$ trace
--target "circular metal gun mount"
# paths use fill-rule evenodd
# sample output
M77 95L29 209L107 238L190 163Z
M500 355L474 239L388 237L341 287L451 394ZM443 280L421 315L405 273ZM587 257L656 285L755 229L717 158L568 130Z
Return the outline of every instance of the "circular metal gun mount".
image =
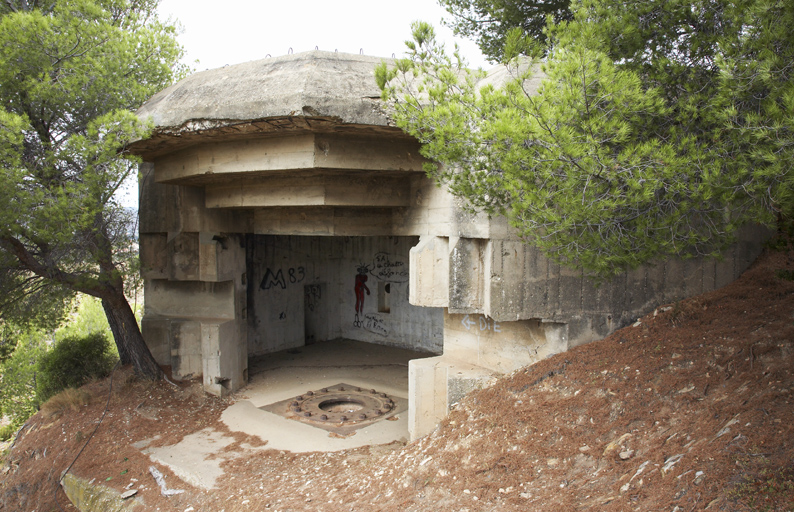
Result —
M380 393L373 389L367 390L361 388L344 385L338 385L316 391L309 391L304 394L294 398L288 405L288 412L293 418L304 422L340 426L374 422L393 412L395 408L395 401L385 393Z

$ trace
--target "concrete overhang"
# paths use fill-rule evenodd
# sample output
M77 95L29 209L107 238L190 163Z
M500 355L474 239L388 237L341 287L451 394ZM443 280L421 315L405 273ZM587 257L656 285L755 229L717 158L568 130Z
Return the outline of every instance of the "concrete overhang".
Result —
M394 64L393 59L322 51L312 51L303 53L253 61L195 73L155 95L137 111L139 118L153 122L154 130L148 139L133 142L128 148L130 152L150 161L193 145L244 139L255 139L299 133L329 133L362 135L407 141L415 140L394 125L380 97L381 92L375 81L374 69L380 63ZM490 85L499 87L515 77L517 72L527 70L528 60L515 68L497 66L489 70L478 86ZM529 93L536 92L545 76L536 64L533 75L524 86Z
M158 93L138 111L138 116L154 123L155 128L150 138L134 142L128 149L154 165L154 179L157 183L201 187L205 189L205 206L211 208L295 208L318 207L353 208L392 208L409 206L411 178L423 172L420 143L391 124L383 109L374 77L375 66L385 59L355 55L315 51L256 61L197 73Z
M157 169L156 181L162 183L196 185L225 182L231 177L278 177L298 172L308 176L335 172L372 171L391 173L396 175L421 171L424 160L419 153L419 144L415 140L402 137L387 137L374 135L314 133L298 132L254 139L248 138L195 145L153 159Z
M136 112L140 118L154 123L154 131L148 139L134 142L129 150L149 160L184 147L209 140L228 140L249 137L259 137L287 132L324 132L347 131L405 137L401 131L393 126L383 109L374 75L375 66L386 59L375 57L317 51L260 60L195 73L155 95Z

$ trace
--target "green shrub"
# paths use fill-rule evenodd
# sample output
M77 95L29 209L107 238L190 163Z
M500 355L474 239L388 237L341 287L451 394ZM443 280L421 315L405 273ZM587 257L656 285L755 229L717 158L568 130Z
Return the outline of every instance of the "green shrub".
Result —
M8 424L0 427L0 441L7 441L11 440L19 429L19 426L12 424Z
M10 431L10 436L37 410L38 402L36 396L37 381L36 374L37 362L47 349L45 335L40 331L32 329L25 331L20 331L14 343L15 348L11 355L0 364L0 415L4 416L10 421L10 425L0 433L0 438L7 436L6 430Z
M40 404L54 395L69 387L77 388L92 380L108 376L116 361L115 353L107 336L100 332L93 332L82 336L70 336L57 340L50 351L40 357L37 366L37 397Z

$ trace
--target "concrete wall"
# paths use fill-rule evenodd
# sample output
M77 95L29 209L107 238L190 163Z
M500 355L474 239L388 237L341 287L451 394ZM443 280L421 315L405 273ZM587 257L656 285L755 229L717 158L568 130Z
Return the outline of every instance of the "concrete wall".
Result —
M580 344L603 338L660 305L719 288L734 280L756 259L768 232L749 226L741 233L740 241L724 253L722 258L667 259L618 276L599 285L578 273L549 261L540 251L509 236L487 238L456 236L423 236L410 252L411 270L411 304L445 308L443 356L411 361L409 365L410 392L409 429L412 439L429 433L446 415L450 407L466 392L489 384L495 375L507 373ZM500 232L499 219L468 223L465 214L453 209L449 214L458 232Z
M175 379L202 377L206 391L223 395L247 383L247 366L245 316L245 236L233 234L234 228L246 225L245 216L233 211L210 210L205 207L204 188L155 183L153 166L145 163L141 168L140 246L141 272L145 282L144 317L141 325L144 337L158 364L171 367Z
M566 325L567 346L572 346L602 338L650 311L656 306L715 289L730 283L754 261L767 234L764 230L747 228L741 233L741 240L724 253L723 258L672 258L625 273L605 282L597 284L579 272L561 266L549 260L537 249L518 240L494 238L490 239L459 237L422 237L410 254L412 270L411 302L416 305L448 308L449 314L482 315L500 324L529 320Z
M482 314L445 314L444 331L444 356L477 365L497 373L508 373L568 349L567 325L562 323L547 322L537 319L508 322L500 322Z
M139 198L140 230L142 238L146 235L167 233L169 241L176 233L195 233L246 232L248 212L229 209L210 209L205 206L205 192L203 187L183 185L173 185L157 183L155 179L155 166L150 163L145 163L140 166Z
M340 237L249 235L247 244L248 294L248 354L256 355L340 337L437 353L442 351L443 318L441 309L412 306L408 301L409 249L418 241L412 237Z

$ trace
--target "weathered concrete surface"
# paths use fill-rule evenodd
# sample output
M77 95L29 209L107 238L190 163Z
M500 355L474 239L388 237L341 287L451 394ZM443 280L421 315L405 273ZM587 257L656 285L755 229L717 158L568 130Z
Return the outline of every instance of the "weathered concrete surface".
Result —
M293 452L336 451L370 445L394 443L398 446L408 441L408 412L397 412L394 421L383 420L358 430L351 436L330 436L328 431L276 415L260 408L267 405L314 390L344 382L367 389L374 388L393 397L408 398L408 362L429 356L425 353L390 347L381 347L351 340L336 340L331 342L319 343L296 350L284 351L254 360L251 381L239 394L246 397L238 400L223 412L221 418L229 433L207 428L184 437L180 442L169 446L151 446L154 439L142 439L133 444L153 461L168 466L183 482L211 491L224 476L224 462L248 455L257 450L285 450ZM266 444L255 446L245 444L230 450L236 431L257 437ZM168 487L180 489L180 482L168 480Z
M445 314L444 325L444 355L449 358L474 364L496 373L505 374L534 363L551 355L568 350L566 325L561 323L544 322L538 319L524 320L509 322L500 322L484 315L468 314Z
M488 386L495 381L496 376L493 372L475 364L468 363L444 355L436 357L415 359L409 362L409 396L408 429L411 441L433 431L440 421L446 417L450 409L469 392Z
M648 265L598 284L578 272L553 263L537 249L520 241L508 238L424 237L411 251L411 263L416 272L412 277L411 304L432 307L447 307L449 314L482 315L500 324L531 320L569 325L565 336L571 346L601 338L652 310L655 306L712 290L730 282L740 275L757 256L768 233L764 230L749 226L741 234L740 240L725 252L722 260L711 258L672 258ZM445 338L451 334L445 329Z
M392 235L392 209L384 208L345 208L334 206L332 207L309 207L299 208L283 207L256 209L253 213L252 232L258 234L285 235L330 236L344 237L361 236L377 236Z
M62 480L61 485L70 501L80 512L131 512L137 510L143 510L144 504L142 500L134 497L124 500L116 490L98 484L94 484L68 472Z
M384 347L347 339L316 344L255 359L250 384L242 390L248 400L237 402L223 413L222 419L231 430L257 436L268 443L267 448L288 450L293 452L334 451L375 444L385 444L397 441L404 442L408 440L408 412L398 413L395 421L383 420L356 431L355 435L344 438L329 435L327 431L278 416L260 407L324 387L332 386L343 382L366 389L373 389L401 398L409 398L408 362L433 355L427 352L420 352L393 347Z
M409 303L427 307L449 307L449 267L450 263L449 238L443 237L422 236L417 245L410 250L410 290Z
M205 192L203 187L170 185L157 183L155 179L155 165L145 162L140 168L139 192L140 234L146 236L168 234L167 240L171 240L176 234L205 232L212 233L229 233L246 232L248 215L232 209L210 209L205 206Z
M152 97L138 112L140 118L152 120L158 129L151 138L133 145L134 151L147 154L162 153L197 140L189 135L197 131L218 136L238 137L252 134L270 134L286 130L312 131L343 124L377 127L396 133L381 106L379 90L374 79L374 68L383 58L319 51L259 60L196 73Z
M354 55L308 52L197 73L155 96L138 113L155 121L154 136L131 145L131 152L142 156L140 251L146 294L143 334L159 363L170 364L177 379L202 374L206 390L223 395L246 384L249 357L339 337L442 354L438 359L412 363L409 426L413 438L429 431L464 390L568 348L604 337L661 304L721 287L734 279L757 257L764 231L748 229L722 259L668 259L619 276L597 286L577 271L561 267L521 240L503 217L472 213L463 202L423 174L419 142L391 125L374 80L374 67L381 59ZM505 68L491 70L481 84L499 85L513 76ZM539 87L540 73L527 82L528 91Z
M297 207L337 206L367 208L382 208L405 207L410 205L410 184L404 178L385 176L375 178L349 173L325 174L321 177L296 175L288 178L263 178L252 180L238 180L234 183L206 187L206 207L211 208Z
M409 172L422 172L423 159L419 153L419 143L404 136L368 136L356 133L312 133L296 132L265 137L217 142L193 146L154 159L157 170L155 177L158 182L196 185L211 182L228 182L228 177L294 177L295 171L314 170L316 175L319 171L379 171L378 177L387 172L402 174Z
M383 347L351 340L334 340L254 359L251 380L240 392L245 398L237 401L223 412L221 419L231 432L241 432L257 437L267 444L254 449L272 449L296 452L323 451L336 451L374 444L403 443L409 439L407 411L398 413L394 421L384 420L355 431L354 435L346 437L329 435L328 431L282 417L262 409L261 407L314 390L343 382L366 389L372 388L398 398L409 398L409 363L431 355L426 352L419 352L392 347ZM177 444L163 447L150 447L151 440L140 440L134 446L150 456L152 460L169 466L183 480L201 488L211 489L223 475L222 461L246 454L251 448L231 452L225 449L234 440L230 435L209 428L186 437Z
M267 448L250 446L247 442L240 445L240 449L232 451L226 449L236 441L233 436L217 431L211 428L207 428L186 436L178 443L168 446L149 447L150 440L145 440L134 444L134 447L139 449L153 461L169 467L176 476L193 486L207 490L214 488L224 472L221 467L224 462L243 456L248 456L252 453ZM178 482L169 482L169 487L179 488Z
M259 60L196 73L155 95L139 112L140 117L151 117L157 126L179 126L193 119L224 120L245 120L302 115L337 117L348 124L386 125L388 119L380 111L380 92L374 80L374 67L384 58L319 51L311 51L303 53Z

